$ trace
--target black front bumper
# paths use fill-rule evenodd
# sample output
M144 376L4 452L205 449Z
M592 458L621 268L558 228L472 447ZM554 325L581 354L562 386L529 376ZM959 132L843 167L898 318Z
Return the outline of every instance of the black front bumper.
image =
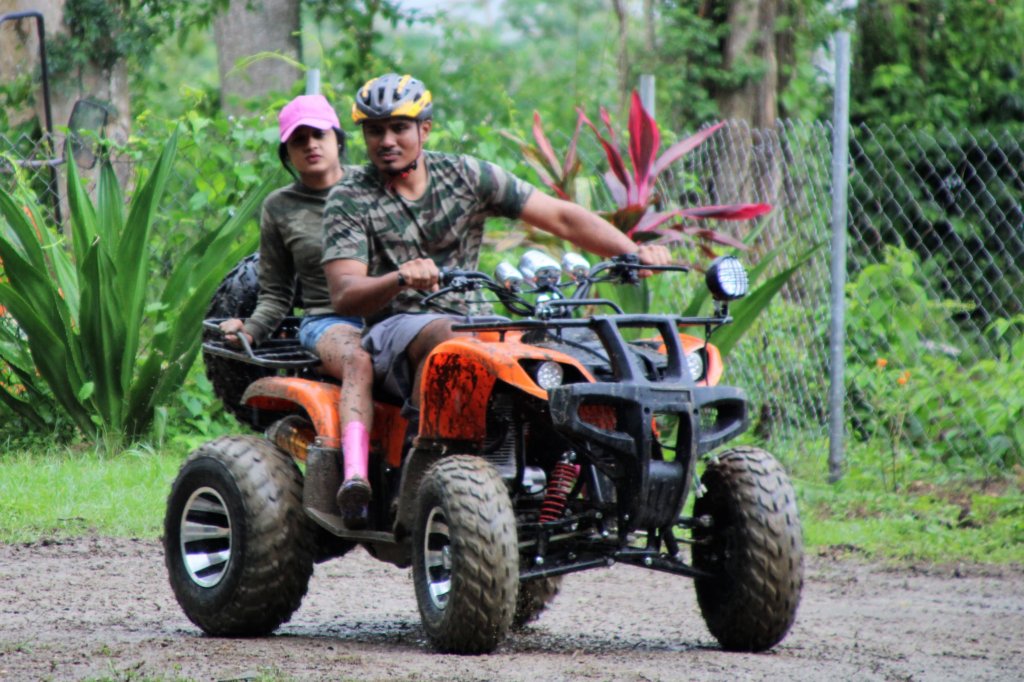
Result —
M603 382L562 385L549 391L550 412L554 428L569 440L580 454L613 482L616 488L621 528L662 528L677 521L689 490L696 458L742 433L747 425L747 403L744 391L734 387L702 387L691 384L640 382ZM659 415L671 415L678 419L674 458L666 462L662 452L655 457L657 439L655 419ZM599 424L586 418L595 409L606 414L614 413L614 427L608 419Z

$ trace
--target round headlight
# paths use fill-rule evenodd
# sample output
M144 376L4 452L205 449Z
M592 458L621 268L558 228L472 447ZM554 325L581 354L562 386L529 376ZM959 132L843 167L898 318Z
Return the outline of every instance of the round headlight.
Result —
M686 354L686 358L691 378L695 382L702 380L704 378L705 366L703 356L700 352L689 352Z
M562 385L564 373L562 367L559 363L551 361L546 361L537 365L535 372L535 379L538 385L545 390L549 390Z
M709 289L715 299L727 301L740 298L747 294L749 283L747 273L741 262L733 256L722 256L713 261L707 271L705 280Z

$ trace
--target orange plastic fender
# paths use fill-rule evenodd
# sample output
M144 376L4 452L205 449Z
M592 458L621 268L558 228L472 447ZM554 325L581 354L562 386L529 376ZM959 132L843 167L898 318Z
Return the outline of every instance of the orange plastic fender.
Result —
M242 403L260 409L283 412L295 412L297 408L305 411L312 422L317 436L325 447L340 448L340 418L338 410L340 402L341 386L307 379L274 376L257 379L244 391ZM397 468L401 466L403 450L408 421L400 415L400 408L390 404L374 402L373 426L370 437L371 451L382 455L389 467Z
M302 378L273 376L259 379L248 386L242 397L241 403L260 409L283 412L294 411L296 405L305 410L313 424L318 437L331 444L340 444L340 424L338 410L340 399L340 386Z
M461 337L444 342L434 349L425 362L420 391L421 404L420 436L425 438L459 440L482 442L486 434L486 412L489 398L496 382L500 380L542 400L547 400L547 391L539 387L520 364L521 360L551 361L573 366L589 381L594 380L587 370L574 358L565 354L521 343L516 336L507 336L505 341L485 340L475 337Z

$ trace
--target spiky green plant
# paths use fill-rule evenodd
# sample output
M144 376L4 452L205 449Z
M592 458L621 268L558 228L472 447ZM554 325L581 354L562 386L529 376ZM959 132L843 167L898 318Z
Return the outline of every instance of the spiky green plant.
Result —
M5 309L7 334L0 345L0 358L17 385L0 385L0 401L37 426L51 426L57 415L64 414L82 432L115 440L134 439L145 432L159 407L180 387L199 350L201 320L211 296L229 267L254 249L259 231L244 229L272 184L271 178L249 193L229 220L201 234L165 280L159 295L148 295L153 277L149 251L153 226L173 164L178 140L175 132L126 207L123 193L109 160L102 164L95 202L89 197L73 163L68 166L68 198L71 228L70 245L57 228L45 224L44 212L24 182L11 193L0 189L0 255L4 275L0 287L0 303Z

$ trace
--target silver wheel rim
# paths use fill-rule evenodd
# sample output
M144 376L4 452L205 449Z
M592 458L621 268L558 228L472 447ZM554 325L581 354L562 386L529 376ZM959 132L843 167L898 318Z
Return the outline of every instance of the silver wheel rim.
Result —
M439 507L434 507L428 516L424 536L423 559L429 597L434 607L442 611L447 606L451 585L452 563L451 544L449 528L443 512Z
M231 535L231 521L225 501L217 491L209 487L200 487L192 493L183 508L180 527L180 548L183 562L190 579L201 587L209 588L218 584L227 572L232 552Z

